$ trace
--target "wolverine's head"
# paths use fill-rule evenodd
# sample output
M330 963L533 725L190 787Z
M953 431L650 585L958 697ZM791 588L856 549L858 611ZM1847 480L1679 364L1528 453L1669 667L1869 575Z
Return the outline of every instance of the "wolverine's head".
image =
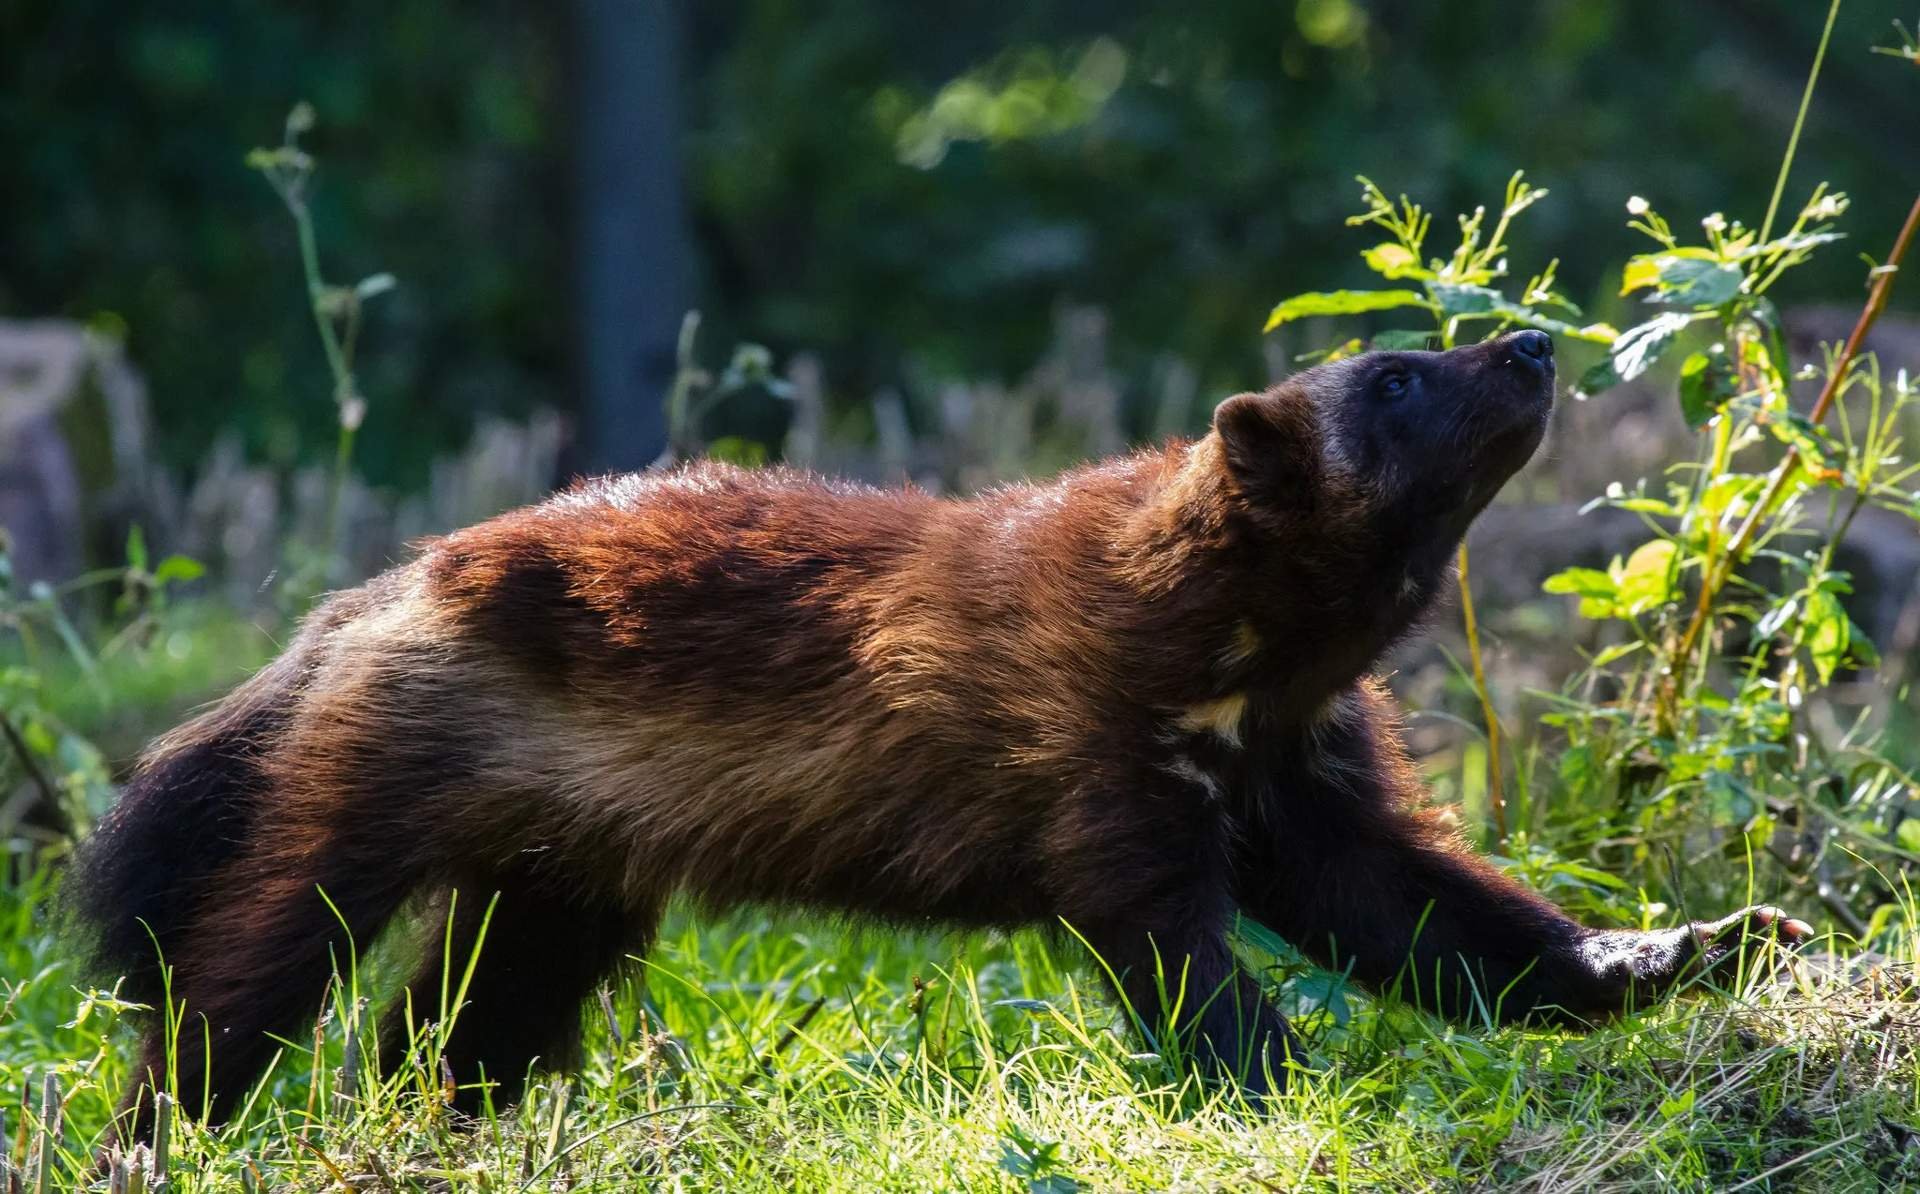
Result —
M1555 370L1552 339L1541 331L1527 330L1446 352L1374 352L1334 361L1296 375L1266 392L1231 397L1218 407L1213 421L1242 500L1257 521L1330 520L1361 536L1388 543L1452 541L1538 447L1551 411Z

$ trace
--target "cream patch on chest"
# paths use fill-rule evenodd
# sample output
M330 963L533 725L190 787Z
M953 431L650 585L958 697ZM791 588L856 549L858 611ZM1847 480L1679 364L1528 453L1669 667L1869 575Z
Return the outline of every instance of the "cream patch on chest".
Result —
M1249 622L1242 621L1237 624L1232 639L1220 653L1220 663L1230 669L1246 664L1256 657L1263 647L1261 636Z
M1189 706L1177 714L1176 723L1181 729L1196 733L1210 733L1236 749L1242 745L1241 730L1249 700L1245 693L1235 693L1218 699Z

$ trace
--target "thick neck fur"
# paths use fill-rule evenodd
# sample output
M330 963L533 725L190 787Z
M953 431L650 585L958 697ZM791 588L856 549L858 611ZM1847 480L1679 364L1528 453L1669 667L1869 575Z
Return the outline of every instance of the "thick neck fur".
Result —
M1140 498L1115 535L1121 577L1141 598L1135 650L1143 660L1162 660L1178 674L1167 685L1200 701L1244 692L1254 713L1281 724L1305 725L1335 696L1369 673L1384 652L1419 622L1442 588L1457 538L1435 546L1426 527L1382 534L1361 497L1325 497L1314 507L1282 511L1258 508L1235 482L1217 433L1140 459Z

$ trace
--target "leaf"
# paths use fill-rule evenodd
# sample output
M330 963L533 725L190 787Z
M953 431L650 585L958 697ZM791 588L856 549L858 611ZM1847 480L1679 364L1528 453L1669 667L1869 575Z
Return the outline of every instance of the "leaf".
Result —
M1346 996L1346 975L1329 972L1318 971L1301 977L1294 982L1293 989L1297 996L1311 1003L1325 1008L1339 1027L1346 1027L1351 1019L1352 1011Z
M768 450L765 444L738 436L725 436L714 440L706 448L706 454L709 458L747 468L757 468L763 466L768 458Z
M1235 922L1235 934L1245 943L1267 954L1283 957L1293 952L1290 946L1268 927L1243 914Z
M1436 283L1430 289L1442 313L1450 318L1455 316L1490 313L1503 306L1510 306L1500 291L1488 287L1468 284Z
M1545 314L1530 306L1512 301L1499 291L1489 287L1460 284L1434 284L1431 289L1443 315L1448 318L1501 320L1545 331L1553 334L1600 344L1611 344L1620 334L1606 323L1578 325Z
M1599 773L1592 756L1592 748L1584 743L1570 747L1562 754L1557 766L1557 773L1562 783L1571 793L1584 793L1593 784Z
M1562 859L1554 862L1549 870L1553 875L1582 883L1613 890L1626 890L1629 885L1617 876L1571 860Z
M193 581L204 575L206 571L205 566L199 561L181 554L174 554L165 558L154 571L154 579L157 584L182 583Z
M1620 383L1621 379L1615 369L1610 357L1594 365L1582 373L1574 388L1575 396L1579 398L1588 398Z
M1548 592L1576 595L1580 598L1578 609L1581 617L1591 619L1613 618L1617 614L1618 580L1608 572L1587 568L1575 567L1566 569L1543 582L1543 589Z
M126 546L126 555L129 568L136 572L146 572L149 561L149 557L143 530L139 524L135 523L129 528Z
M1576 397L1589 397L1643 374L1670 346L1675 336L1696 317L1691 313L1666 312L1616 335L1612 340L1609 358L1589 368L1580 378L1575 387Z
M1645 643L1640 640L1633 640L1609 646L1594 656L1591 666L1595 668L1602 668L1644 647Z
M1372 336L1369 345L1371 349L1384 351L1425 351L1433 348L1436 335L1432 331L1388 330Z
M1679 381L1679 399L1682 412L1690 429L1699 429L1717 415L1727 399L1736 393L1732 372L1726 366L1724 354L1690 353L1682 365Z
M390 273L382 272L365 277L354 286L354 295L362 303L394 289L397 285L397 279Z
M1074 1194L1081 1189L1080 1182L1062 1171L1062 1147L1059 1142L1040 1138L1015 1125L1009 1125L1004 1131L998 1167L1011 1176L1025 1180L1029 1194Z
M1710 251L1702 249L1683 249L1668 253L1640 255L1630 259L1623 273L1622 296L1644 288L1654 289L1651 301L1678 306L1697 307L1717 307L1737 295L1744 280L1742 272L1719 262Z
M1669 312L1622 332L1612 345L1610 356L1612 370L1619 381L1630 381L1644 373L1670 346L1673 340L1694 318L1692 314Z
M1346 341L1326 348L1301 354L1294 359L1298 362L1315 364L1338 360L1353 356L1366 351L1367 343L1357 338L1351 338Z
M1758 807L1750 789L1729 772L1722 770L1712 770L1705 775L1704 782L1712 822L1722 828L1743 825L1752 819Z
M1766 411L1765 427L1780 442L1792 445L1800 452L1807 467L1799 471L1798 478L1808 482L1832 482L1845 480L1836 466L1843 463L1829 433L1824 426L1814 423L1805 414L1789 409Z
M1681 259L1662 271L1661 299L1676 305L1694 307L1716 307L1729 301L1739 293L1744 277L1740 271L1720 264Z
M1618 600L1628 614L1637 614L1666 602L1672 595L1670 580L1673 562L1678 550L1676 544L1667 539L1655 539L1642 545L1631 554L1618 574Z
M1302 318L1353 314L1411 306L1432 308L1433 304L1417 292L1399 289L1378 291L1341 290L1326 292L1309 292L1291 297L1274 307L1263 330L1270 331L1285 323Z
M1422 268L1414 253L1402 245L1388 242L1363 251L1362 256L1369 268L1389 279L1425 276L1428 272Z
M1851 624L1837 597L1823 589L1817 589L1809 597L1806 608L1806 617L1810 631L1807 644L1822 685L1829 683L1834 672L1844 661L1851 638Z
M1608 505L1621 510L1670 517L1677 516L1679 512L1673 502L1645 496L1637 496L1607 501Z
M1849 621L1849 650L1856 663L1863 668L1877 667L1881 662L1881 657L1875 645L1858 624Z
M1547 593L1613 597L1619 587L1614 578L1607 572L1590 568L1572 567L1555 574L1544 581L1542 587Z
M1696 511L1710 518L1717 518L1740 502L1753 495L1764 483L1764 477L1752 474L1728 473L1713 481L1702 493L1696 503Z
M1011 1008L1037 1015L1045 1015L1052 1012L1053 1007L1048 1001L1026 998L1008 998L994 1001L990 1006Z
M1901 847L1909 851L1920 852L1920 819L1910 818L1901 821L1896 832L1896 840Z
M1831 231L1815 231L1785 235L1763 245L1754 246L1742 253L1742 257L1752 257L1779 251L1803 251L1825 244L1845 239L1845 234Z
M52 758L58 753L59 744L52 731L42 722L36 719L28 721L18 728L23 739L34 754Z
M1794 616L1799 611L1799 597L1789 597L1776 604L1755 624L1755 634L1762 639L1769 639L1776 635Z

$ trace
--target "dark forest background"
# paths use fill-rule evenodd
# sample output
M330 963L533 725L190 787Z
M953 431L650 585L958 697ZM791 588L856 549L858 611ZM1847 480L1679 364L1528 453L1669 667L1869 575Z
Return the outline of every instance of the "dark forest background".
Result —
M433 454L461 445L479 417L557 408L574 415L570 466L641 465L659 450L658 408L682 311L700 307L712 343L740 337L820 355L829 391L856 422L875 388L1018 375L1043 351L1062 303L1103 308L1115 372L1136 384L1168 353L1199 370L1195 420L1218 394L1263 378L1261 318L1279 295L1361 281L1360 240L1337 233L1363 171L1445 213L1492 199L1516 167L1554 192L1516 234L1518 260L1559 252L1568 291L1603 319L1619 307L1602 282L1638 244L1620 206L1634 192L1686 220L1720 208L1755 221L1765 203L1825 10L1804 0L1448 2L1404 0L914 4L875 0L440 5L429 0L128 5L100 0L10 0L0 6L0 317L67 316L119 334L150 385L160 451L175 469L194 470L217 429L238 431L249 458L283 467L330 452L334 415L284 212L242 158L248 146L277 142L284 113L301 98L318 109L316 215L328 274L345 279L390 269L402 283L370 320L361 357L371 413L356 465L369 482L403 490L423 484ZM1857 3L1844 11L1795 173L1853 193L1850 230L1894 228L1910 186L1873 184L1915 168L1914 130L1894 122L1908 79L1852 62L1904 12L1896 3ZM1833 252L1797 277L1797 301L1857 301L1862 270L1852 252ZM782 408L743 402L724 415L746 437L778 444ZM1129 402L1129 434L1149 432L1143 401Z

